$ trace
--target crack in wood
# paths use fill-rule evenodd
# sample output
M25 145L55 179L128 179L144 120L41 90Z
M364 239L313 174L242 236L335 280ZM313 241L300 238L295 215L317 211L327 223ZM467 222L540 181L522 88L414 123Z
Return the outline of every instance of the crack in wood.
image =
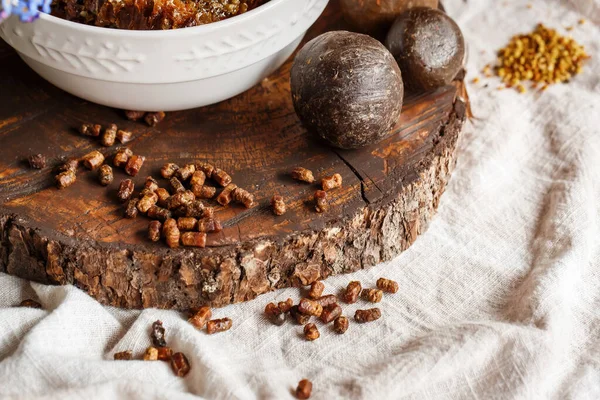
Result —
M223 227L226 228L233 227L234 225L238 225L244 220L251 217L260 212L262 212L262 206L258 205L254 207L241 212L235 211L235 216L226 220L222 222Z
M365 193L365 180L355 167L347 160L337 151L336 150L332 150L333 153L336 154L339 159L350 169L360 182L361 186L361 196L365 204L369 205L370 204L371 204L367 197Z

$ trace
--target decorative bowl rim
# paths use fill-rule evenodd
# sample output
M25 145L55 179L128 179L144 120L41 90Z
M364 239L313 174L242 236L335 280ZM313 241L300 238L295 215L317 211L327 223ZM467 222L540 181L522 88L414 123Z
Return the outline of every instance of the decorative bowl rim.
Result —
M61 25L67 28L76 28L77 30L117 37L134 38L154 38L158 37L165 38L174 38L198 34L208 33L243 23L246 20L267 12L281 3L298 0L271 0L266 3L256 8L239 15L234 16L223 20L197 26L165 30L136 30L120 29L94 26L68 20L44 13L40 13L40 20Z

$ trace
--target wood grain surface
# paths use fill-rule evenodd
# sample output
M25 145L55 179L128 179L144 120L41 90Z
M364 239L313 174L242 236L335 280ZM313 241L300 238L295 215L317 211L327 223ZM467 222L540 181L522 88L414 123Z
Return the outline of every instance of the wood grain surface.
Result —
M350 272L388 260L407 248L425 230L434 213L455 163L455 149L468 102L461 80L433 92L407 95L400 120L391 135L381 143L359 150L348 151L331 148L305 131L294 112L289 89L290 59L281 69L249 91L230 100L208 107L170 114L155 128L125 120L121 111L92 104L58 90L35 75L4 42L0 46L0 203L0 271L45 283L78 285L103 303L128 308L154 307L184 309L204 304L218 306L248 300L276 288L302 285L333 274ZM75 129L86 121L105 125L116 123L121 129L133 130L135 138L130 145L134 153L148 157L135 181L139 189L147 175L159 176L159 168L166 162L208 161L229 172L235 183L253 193L259 205L248 210L237 204L215 209L225 228L220 234L210 234L207 249L170 249L146 239L148 219L143 216L133 220L123 218L123 207L116 199L117 184L127 176L115 168L115 182L107 188L98 184L96 173L81 170L76 184L65 190L56 190L51 169L64 157L79 157L96 148L110 160L116 148L103 148L97 139L80 136ZM297 165L313 170L317 178L335 173L343 175L344 187L331 192L333 205L327 213L317 214L311 199L318 185L302 184L289 178L289 171ZM332 2L304 40L310 39L327 30L346 29L336 0ZM281 218L271 213L268 202L274 193L284 195L289 211ZM49 158L48 166L40 171L28 168L25 159L38 152ZM163 179L160 186L169 187Z

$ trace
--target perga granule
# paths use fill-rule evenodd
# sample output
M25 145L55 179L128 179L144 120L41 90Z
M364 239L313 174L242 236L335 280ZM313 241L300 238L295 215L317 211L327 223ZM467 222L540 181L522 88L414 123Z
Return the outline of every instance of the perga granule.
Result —
M514 36L506 46L498 52L498 65L495 69L496 74L501 78L507 87L514 87L521 93L527 91L521 82L526 81L532 81L534 88L542 84L542 90L546 89L548 85L556 83L566 83L575 75L581 72L585 61L591 57L585 51L583 46L579 45L573 38L560 35L556 30L548 28L542 24L538 24L533 32Z

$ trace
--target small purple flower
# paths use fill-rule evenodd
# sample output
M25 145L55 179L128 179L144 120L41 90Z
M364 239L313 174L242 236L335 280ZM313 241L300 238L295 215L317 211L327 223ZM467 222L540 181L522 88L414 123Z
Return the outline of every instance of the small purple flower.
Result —
M22 22L31 22L38 18L40 10L45 13L50 13L50 4L52 0L1 0L0 7L0 21L1 21L7 18L11 15L17 15Z
M2 19L6 18L11 14L13 6L13 2L10 0L3 0L1 1L0 14L0 19Z

